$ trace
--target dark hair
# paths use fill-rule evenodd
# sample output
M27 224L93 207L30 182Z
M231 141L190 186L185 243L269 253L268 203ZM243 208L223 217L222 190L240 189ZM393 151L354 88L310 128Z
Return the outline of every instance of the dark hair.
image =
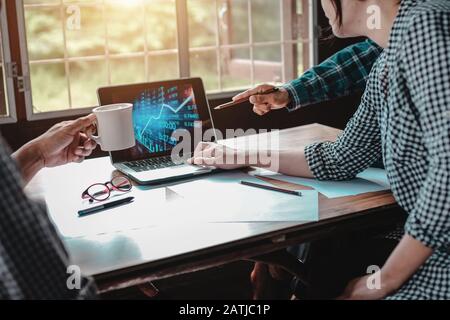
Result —
M337 23L338 21L339 26L342 26L343 20L343 16L342 5L341 0L331 0L332 3L336 11L337 19Z
M331 0L332 3L336 11L337 19L337 23L338 21L339 26L342 26L343 20L343 13L341 0ZM401 0L397 0L397 3L399 4L403 1ZM360 1L362 0L358 0Z

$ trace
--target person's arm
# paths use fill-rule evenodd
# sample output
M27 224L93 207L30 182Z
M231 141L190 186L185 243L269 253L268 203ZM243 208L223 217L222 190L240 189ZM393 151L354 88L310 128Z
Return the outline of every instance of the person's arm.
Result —
M325 142L313 144L306 147L299 147L291 150L279 151L253 151L232 149L213 143L201 143L195 151L190 163L203 166L213 166L223 169L235 169L240 167L253 166L274 169L279 172L287 175L311 178L316 178L320 180L346 180L353 179L356 175L369 167L381 157L381 137L376 110L373 109L373 94L370 90L366 90L359 108L348 124L342 135L334 142ZM369 81L378 81L378 77L372 77ZM262 160L270 160L270 164Z
M325 142L317 143L307 146L304 153L309 168L316 179L321 180L329 180L336 181L353 179L361 172L368 168L379 159L382 153L381 146L381 134L376 110L374 110L373 93L370 89L371 86L369 82L369 87L364 94L360 106L355 114L348 123L344 131L335 142ZM369 81L379 81L375 74ZM280 171L283 172L285 168L280 167Z
M370 275L352 280L347 286L342 295L337 298L340 300L377 300L382 299L391 294L396 292L399 288L411 278L432 254L432 250L410 236L405 235L399 244L395 249L381 270L378 274L380 278L380 288L375 288L369 287L368 284L374 275Z
M275 151L267 151L261 150L257 151L237 150L213 143L201 143L194 152L194 156L189 162L197 165L214 166L223 169L235 169L240 167L251 166L269 168L288 175L311 178L316 178L320 180L346 180L353 179L356 175L369 167L381 156L381 138L377 115L372 102L372 93L369 89L363 96L361 105L348 124L342 135L334 142L315 143L304 148L300 147L291 150ZM375 76L370 81L379 81Z
M0 279L0 299L83 299L96 298L96 288L92 280L80 276L71 280L68 268L71 264L69 257L56 231L46 213L45 206L30 200L24 192L22 186L22 179L15 162L8 156L8 152L0 140L0 178L2 185L0 189L0 269L2 273Z
M295 150L272 151L268 150L239 150L231 148L216 143L202 142L197 146L192 158L188 160L188 163L201 166L211 166L226 170L232 170L250 166L270 169L274 171L278 171L288 175L305 177L310 178L314 178L310 170L307 162L305 156L304 148L300 147Z
M24 181L27 183L44 167L44 162L40 151L37 145L32 142L29 142L14 153L12 154L12 158L15 160L17 165L21 172Z
M416 112L423 132L422 140L426 148L428 171L427 176L418 194L418 198L409 214L405 227L406 235L383 268L386 275L391 279L396 279L394 289L398 289L402 285L421 267L434 250L446 249L450 248L450 86L450 70L448 66L448 58L450 50L450 31L447 27L450 22L450 15L446 13L439 13L432 19L427 15L419 15L411 25L411 29L403 43L403 66L406 73L406 80L411 91L411 98L415 108L410 112ZM427 50L422 54L415 54L424 48L437 48Z
M315 104L361 92L365 90L368 77L374 64L382 52L383 49L370 40L369 40L352 45L338 52L334 55L320 64L311 68L307 71L299 78L290 82L283 86L288 91L290 98L290 102L287 107L289 111L293 111L308 105Z
M16 162L22 174L24 181L27 183L34 177L39 170L45 167L53 167L73 162L79 162L92 153L96 146L96 143L90 139L83 131L89 130L90 126L95 122L95 115L90 115L73 121L68 121L56 125L44 134L25 145L11 156Z
M403 43L404 47L404 65L408 86L411 91L411 99L416 109L410 111L418 117L422 133L421 142L425 144L428 169L426 178L420 191L414 209L410 212L406 227L406 233L427 246L434 249L450 247L450 105L450 71L448 63L450 48L450 30L446 27L450 22L450 15L446 13L436 13L432 20L428 15L419 15L415 20L407 37ZM427 48L422 55L416 53Z
M395 292L415 274L419 268L423 265L433 252L434 251L409 235L405 235L393 252L381 270L381 275L384 279L385 285L385 289L388 294Z
M382 52L382 49L370 40L369 40L352 45L340 51L320 64L311 68L297 79L290 82L281 87L279 92L266 95L259 94L275 87L273 85L263 84L249 90L238 95L233 98L234 101L250 98L250 102L254 105L254 112L261 116L266 114L273 110L286 108L290 111L295 111L301 107L326 101L364 91L368 76L376 60Z

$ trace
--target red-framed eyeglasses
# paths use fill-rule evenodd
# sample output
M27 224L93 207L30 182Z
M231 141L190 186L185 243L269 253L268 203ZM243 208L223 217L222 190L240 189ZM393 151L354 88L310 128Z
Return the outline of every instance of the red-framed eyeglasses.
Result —
M82 199L88 199L91 201L104 201L108 200L111 196L111 191L125 192L129 192L132 188L132 184L130 180L124 177L116 177L110 181L103 183L97 183L92 185L85 190L82 194Z

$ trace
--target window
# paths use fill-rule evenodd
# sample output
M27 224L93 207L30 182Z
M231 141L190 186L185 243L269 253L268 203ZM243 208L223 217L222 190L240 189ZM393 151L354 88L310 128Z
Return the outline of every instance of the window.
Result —
M30 89L26 94L28 119L36 119L83 113L97 104L96 89L102 86L170 79L179 77L198 76L202 77L209 95L245 89L260 82L280 83L292 79L309 66L309 50L311 43L305 40L310 38L309 18L312 0L83 0L24 0L18 7L19 27L24 45L22 49L23 67Z
M0 117L5 118L3 117L8 117L9 113L8 102L8 100L6 92L7 92L5 82L6 82L5 65L3 57L3 41L0 41ZM3 29L0 29L0 32L3 32Z
M9 43L7 23L6 13L3 9L0 15L0 123L16 122L14 96L14 92L13 73L16 71L11 61L11 57L9 49ZM4 0L1 0L2 7L4 7Z

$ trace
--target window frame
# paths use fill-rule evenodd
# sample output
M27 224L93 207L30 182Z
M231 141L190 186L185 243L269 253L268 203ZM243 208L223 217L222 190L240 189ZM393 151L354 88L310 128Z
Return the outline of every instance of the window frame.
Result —
M20 51L22 72L22 76L24 80L24 88L25 112L27 121L33 121L85 115L91 112L94 107L71 109L38 113L34 113L32 94L28 48L25 20L25 13L23 0L18 0L16 7L18 35L20 46ZM275 41L281 48L281 55L282 81L293 78L296 73L293 63L296 59L293 55L293 50L289 50L295 45L301 43L300 39L292 40L293 23L296 12L291 11L296 0L280 0L280 16L281 24L280 29L281 33L279 41ZM191 77L190 58L191 51L200 48L191 48L189 45L189 36L188 7L187 0L175 0L177 24L177 49L179 68L179 78ZM317 55L318 43L315 30L317 25L317 1L313 0L302 0L308 3L307 7L309 18L309 40L311 41L309 45L309 65L312 66L317 62ZM235 90L226 90L224 91L210 93L206 96L209 100L229 98L239 92ZM255 83L254 79L255 61L253 58L252 52L258 43L255 44L251 38L251 27L250 30L250 37L248 45L250 49L250 54L252 83ZM215 48L218 52L224 47L216 42ZM249 15L251 15L251 5L249 0ZM218 53L218 64L220 64L220 53ZM11 111L17 109L10 107ZM291 60L291 66L287 65ZM223 90L220 86L219 90Z
M6 0L1 0L0 20L1 32L2 43L3 67L5 86L6 91L5 94L7 101L7 105L6 106L8 114L7 116L0 116L0 124L16 123L17 119L14 78L15 77L13 69L14 69L14 65L11 53L10 47L10 43L8 23L6 5Z
M22 74L25 84L24 92L25 104L25 108L27 121L34 121L66 117L81 116L90 113L94 109L91 107L47 112L35 113L33 109L33 103L31 82L30 69L30 63L28 51L28 45L25 22L25 13L23 0L17 0L16 10L18 27L18 32L20 47L21 64L22 68Z

